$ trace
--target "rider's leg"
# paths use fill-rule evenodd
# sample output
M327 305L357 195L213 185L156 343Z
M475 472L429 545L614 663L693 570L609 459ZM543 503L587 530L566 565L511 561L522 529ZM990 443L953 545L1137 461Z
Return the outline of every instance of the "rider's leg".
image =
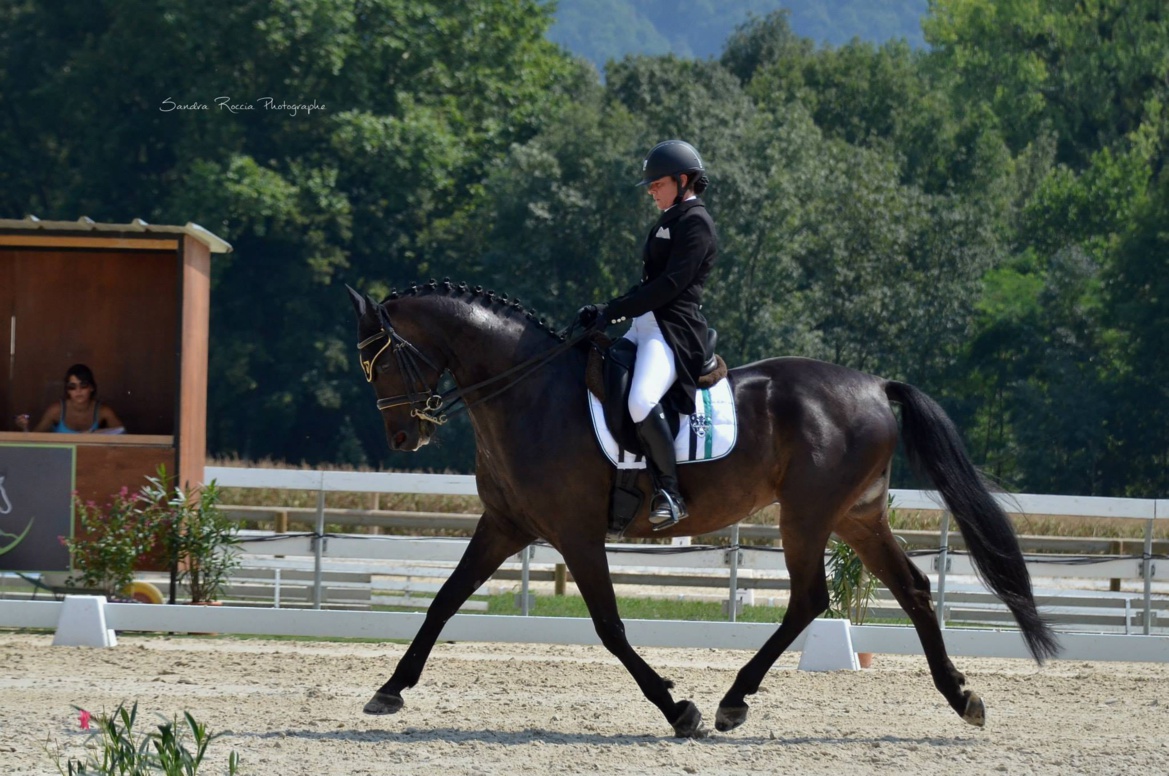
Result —
M634 423L638 424L645 420L677 379L677 374L674 355L665 340L651 312L635 319L630 330L625 336L638 344L631 382L628 409Z
M647 459L647 464L654 482L655 494L651 507L650 520L656 527L663 528L687 516L686 509L678 488L677 469L673 438L659 402L677 378L675 356L663 338L651 313L636 319L630 333L636 339L638 349L632 377L628 408Z
M646 418L635 426L638 438L647 457L647 463L656 488L650 511L649 520L657 530L667 527L686 517L688 513L680 492L677 477L677 467L674 440L663 410L658 404Z

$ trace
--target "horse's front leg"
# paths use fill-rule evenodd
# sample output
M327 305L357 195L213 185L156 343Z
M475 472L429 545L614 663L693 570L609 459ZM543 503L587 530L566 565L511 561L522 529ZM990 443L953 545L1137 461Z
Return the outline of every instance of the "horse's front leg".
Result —
M702 735L701 713L690 700L675 702L671 694L673 683L661 677L634 650L626 638L624 626L620 618L602 541L581 540L568 546L562 546L560 550L588 608L597 633L603 645L620 660L633 677L647 699L659 708L675 732L675 736L686 738Z
M399 661L391 677L364 707L364 713L377 715L395 713L404 706L401 690L414 686L419 679L427 659L444 626L471 594L491 576L508 557L518 552L532 541L533 537L516 531L514 527L489 512L482 516L468 545L455 570L439 590L427 611L423 624L406 653Z

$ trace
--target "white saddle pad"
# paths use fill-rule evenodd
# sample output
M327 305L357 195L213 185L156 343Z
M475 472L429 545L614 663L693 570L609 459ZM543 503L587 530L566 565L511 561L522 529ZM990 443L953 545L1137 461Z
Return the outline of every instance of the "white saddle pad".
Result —
M697 389L695 402L696 410L694 415L681 417L675 447L678 464L715 460L726 456L734 446L737 435L736 413L729 379L724 378L709 389ZM597 438L606 456L618 469L641 469L646 467L645 458L619 448L606 424L601 403L591 392L587 392L591 417Z

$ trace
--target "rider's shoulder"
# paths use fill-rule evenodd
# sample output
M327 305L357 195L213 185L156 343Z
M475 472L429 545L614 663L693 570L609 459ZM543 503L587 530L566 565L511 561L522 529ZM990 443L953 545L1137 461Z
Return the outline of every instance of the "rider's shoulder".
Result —
M680 226L688 228L696 228L714 231L714 223L712 218L701 200L690 200L687 204L696 203L680 214L677 220Z

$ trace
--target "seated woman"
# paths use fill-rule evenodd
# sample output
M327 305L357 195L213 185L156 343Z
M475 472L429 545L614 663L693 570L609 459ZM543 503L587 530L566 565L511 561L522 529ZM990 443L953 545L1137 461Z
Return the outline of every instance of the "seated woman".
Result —
M64 393L61 401L48 407L35 427L30 428L29 415L18 416L16 420L17 427L27 432L90 433L119 434L125 433L123 424L111 408L96 400L97 385L92 371L85 364L75 364L66 371Z

